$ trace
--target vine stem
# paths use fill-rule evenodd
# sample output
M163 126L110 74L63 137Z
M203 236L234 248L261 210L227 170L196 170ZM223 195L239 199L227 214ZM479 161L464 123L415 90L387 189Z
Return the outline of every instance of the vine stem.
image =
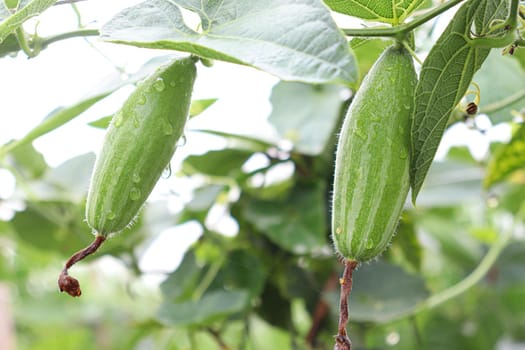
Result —
M489 114L504 108L520 100L525 97L525 89L520 91L519 91L508 97L499 101L489 104L482 108L480 108L479 113L484 114Z
M335 338L336 344L334 350L351 350L352 346L351 341L347 334L346 328L349 318L348 298L351 292L352 286L352 278L353 272L356 268L359 262L352 260L344 260L345 268L343 273L343 277L339 281L341 286L340 299L340 304L338 333Z
M503 232L493 244L485 256L474 270L465 278L456 284L440 292L431 296L422 302L416 305L416 307L406 312L397 315L389 319L388 322L408 317L414 316L424 311L430 310L462 294L479 282L487 273L494 264L503 250L509 242L513 232L512 228Z
M97 234L94 241L87 247L79 251L70 257L66 263L59 277L58 282L59 288L61 292L65 292L74 297L78 297L81 295L81 291L79 282L74 278L68 275L68 269L76 263L82 260L89 255L93 254L103 243L106 239L106 237Z
M341 29L347 36L361 37L392 37L403 38L409 32L444 12L465 0L451 0L417 17L413 21L394 27L369 28L359 29Z

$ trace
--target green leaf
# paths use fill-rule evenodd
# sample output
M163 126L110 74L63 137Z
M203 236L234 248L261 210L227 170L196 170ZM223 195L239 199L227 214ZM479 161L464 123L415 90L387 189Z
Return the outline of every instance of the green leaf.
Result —
M413 309L418 302L426 299L429 294L423 279L416 275L410 275L399 267L382 261L378 261L370 264L360 266L359 269L354 272L352 290L349 300L349 308L351 311L351 320L358 322L367 322L384 323L396 318L405 313ZM329 293L328 297L334 310L338 310L338 306L339 302L337 293Z
M352 84L356 81L356 69L354 60L344 37L337 27L326 7L319 0L299 0L291 2L284 2L279 0L245 1L226 0L218 2L214 1L182 0L177 1L149 0L124 10L101 28L101 38L106 41L150 48L179 50L189 52L202 57L251 66L263 70L284 80L294 80L314 83L337 82ZM200 15L202 33L192 30L185 25L180 9L177 4Z
M0 43L0 58L1 58L8 55L16 55L16 53L20 50L20 46L16 37L14 34L11 34L6 37L2 43Z
M343 102L341 95L342 89L335 85L311 85L302 83L286 82L281 82L274 86L271 95L272 111L269 117L269 121L276 129L280 136L292 142L294 151L304 154L313 156L322 153L331 137L337 124L339 118L341 106Z
M12 226L19 238L26 243L45 251L58 251L64 254L69 254L89 244L92 239L87 226L83 221L83 210L79 207L70 202L35 202L29 203L27 209L16 214L12 221Z
M394 25L399 25L414 11L423 4L425 3L425 0L392 0L388 1L382 0L324 0L327 5L333 10L347 15L373 21L388 23Z
M186 158L183 163L183 170L185 173L192 174L199 173L211 176L224 177L234 176L240 174L242 166L254 152L247 150L235 149L212 150L202 155L193 155Z
M39 178L44 174L48 167L42 154L37 151L33 146L29 144L19 148L10 154L9 160L9 164L21 175L28 179L35 179Z
M258 257L247 249L239 249L229 252L225 265L221 271L222 286L228 290L246 290L251 298L257 296L261 293L265 283L267 274L264 266Z
M326 246L326 223L325 190L323 185L305 186L295 188L286 201L265 201L252 199L247 204L244 211L245 219L250 222L274 243L287 250L300 254L311 252Z
M21 1L13 14L4 6L6 6L4 2L0 2L0 44L6 39L8 35L12 33L21 25L30 18L38 15L54 4L57 0L35 0L31 1Z
M217 100L216 98L212 98L210 99L206 99L194 100L191 102L189 114L190 117L194 117L200 114L216 102Z
M499 50L494 50L488 57L483 66L474 77L474 81L479 85L481 92L481 98L479 106L480 113L487 114L493 123L497 123L512 120L513 117L511 111L519 111L525 108L525 70L519 64L517 60L507 56L503 56Z
M512 137L509 143L498 149L489 162L484 183L485 188L488 188L495 184L504 180L510 174L519 169L523 169L525 166L525 124L521 124Z
M88 125L95 127L95 128L106 129L108 128L111 121L113 117L113 113L112 115L106 116L98 119L94 121L88 123Z
M178 301L189 300L191 297L195 288L203 274L203 270L202 266L198 266L194 252L190 250L186 252L182 261L175 271L171 273L165 281L161 284L160 288L165 298L169 301Z
M422 66L420 77L415 94L415 110L412 128L412 146L410 175L412 191L412 201L415 202L431 164L446 127L450 115L468 88L474 74L479 68L489 53L489 49L471 47L467 39L471 34L472 23L481 17L484 24L486 20L484 12L488 9L486 0L478 1L471 1L464 4L457 12L444 32L430 51Z
M242 311L247 305L249 299L247 291L234 290L236 291L215 291L207 293L199 301L190 301L178 303L164 302L157 313L156 318L161 323L166 326L184 325L188 326L193 325L208 325L226 318L231 315Z

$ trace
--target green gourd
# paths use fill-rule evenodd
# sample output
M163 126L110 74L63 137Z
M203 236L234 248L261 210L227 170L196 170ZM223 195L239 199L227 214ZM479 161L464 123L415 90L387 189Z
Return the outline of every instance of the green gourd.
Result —
M386 49L374 64L356 94L345 117L337 146L332 208L332 237L337 252L346 259L360 262L374 259L386 249L394 233L409 190L409 161L410 129L414 103L414 93L417 80L411 55L400 45L396 44Z
M105 236L122 230L130 224L147 198L174 154L179 138L183 135L191 101L191 94L196 74L194 59L190 57L177 60L171 64L160 68L152 75L140 84L126 101L119 112L114 116L107 132L103 146L94 168L87 199L86 214L87 223L97 234Z
M87 198L86 213L86 220L96 237L91 245L76 253L67 261L58 281L60 290L74 296L80 296L81 292L78 281L67 274L67 270L74 264L96 251L109 235L123 230L133 221L173 156L179 140L183 134L191 102L191 95L196 75L195 57L177 58L174 62L158 69L138 86L125 102L120 110L114 116L106 134L102 149L95 163Z

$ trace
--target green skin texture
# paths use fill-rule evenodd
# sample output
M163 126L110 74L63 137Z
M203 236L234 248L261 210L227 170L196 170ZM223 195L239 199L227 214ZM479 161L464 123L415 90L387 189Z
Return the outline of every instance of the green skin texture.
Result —
M86 214L87 223L93 230L95 234L104 236L121 231L130 224L151 192L175 152L178 140L182 136L187 118L191 101L191 94L196 76L195 60L190 57L177 59L170 64L162 67L140 84L125 102L121 109L114 117L107 131L104 143L93 172L87 199Z
M411 118L414 106L414 93L417 80L411 55L403 47L392 46L386 49L370 70L354 98L344 120L337 147L332 208L332 237L337 252L344 258L360 262L374 259L386 249L394 233L409 190L409 154Z

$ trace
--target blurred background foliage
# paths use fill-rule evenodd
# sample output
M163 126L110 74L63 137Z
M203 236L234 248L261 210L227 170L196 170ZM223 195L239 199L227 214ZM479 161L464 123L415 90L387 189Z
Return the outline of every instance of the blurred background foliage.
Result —
M58 294L56 279L63 263L71 253L89 244L92 238L83 219L85 200L94 154L81 154L56 167L49 167L42 154L29 143L6 155L0 166L17 180L12 194L0 200L0 286L9 293L18 350L88 349L331 349L337 324L340 264L334 256L330 241L330 197L336 136L343 115L351 100L351 92L339 86L281 82L274 86L270 99L273 108L267 119L279 137L273 140L209 129L187 130L186 139L200 133L222 139L225 147L189 155L179 164L172 164L162 180L172 191L149 201L132 227L109 241L94 257L74 267L74 273L83 283L84 294L79 300ZM432 167L415 209L409 202L391 246L381 258L358 268L350 301L350 332L355 349L525 349L525 235L522 212L525 190L523 122L525 100L495 110L493 104L525 89L525 56L505 57L495 51L475 78L483 93L478 116L452 120L448 130L462 130L463 135L485 137L503 124L514 132L508 142L494 141L483 156L464 146L451 146ZM462 280L472 272L505 228L514 230L512 239L485 277L475 287L439 307L410 314L416 304ZM147 250L162 234L183 235L185 230L197 233L178 266L161 271L145 271L139 262ZM363 76L388 42L371 40L352 44ZM213 100L195 101L195 119L203 109L213 114ZM189 186L191 196L182 198L176 188L182 183ZM105 128L108 119L102 117L92 126ZM494 187L483 189L489 172ZM105 86L87 99L104 95ZM183 204L173 208L173 200Z

